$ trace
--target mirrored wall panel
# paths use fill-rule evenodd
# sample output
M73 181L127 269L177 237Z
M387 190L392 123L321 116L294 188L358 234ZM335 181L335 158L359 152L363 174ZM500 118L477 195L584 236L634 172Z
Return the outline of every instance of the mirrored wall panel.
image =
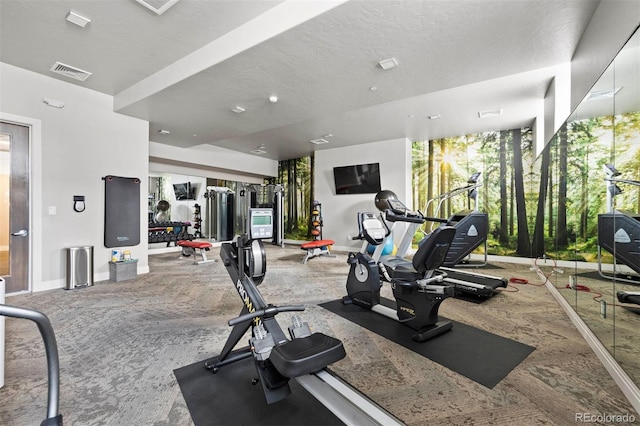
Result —
M553 252L549 261L564 264L555 268L553 283L619 364L636 383L640 383L640 347L638 334L640 329L640 33L636 32L546 148L535 166L546 173L545 237Z

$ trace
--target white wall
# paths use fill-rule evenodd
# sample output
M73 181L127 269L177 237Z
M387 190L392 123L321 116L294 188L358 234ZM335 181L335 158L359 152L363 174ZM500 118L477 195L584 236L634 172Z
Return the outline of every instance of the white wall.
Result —
M278 172L278 161L255 155L251 155L209 145L205 145L188 148L181 148L162 144L151 141L149 145L149 152L150 162L154 164L153 171L172 171L176 173L182 173L168 167L183 167L193 170L193 175L236 181L254 183L261 183L264 176L276 177ZM167 167L156 167L161 163Z
M376 194L364 194L336 195L333 174L333 167L380 162L381 184L382 189L392 190L405 204L411 207L411 142L406 139L395 139L349 147L321 150L315 152L315 197L322 204L323 226L323 238L335 240L335 250L356 250L361 246L361 242L351 240L350 236L357 234L357 228L356 217L358 212L377 212L374 201Z
M2 63L0 63L0 92L2 96L0 107L0 118L35 125L35 134L32 143L32 162L31 277L33 291L64 287L66 275L66 246L94 245L94 280L99 281L109 279L108 262L110 258L110 249L104 247L104 183L101 178L107 175L141 178L141 244L130 248L133 257L138 259L138 273L148 272L146 207L148 190L148 125L146 121L118 114L113 112L113 97ZM86 199L86 211L77 214L73 209L73 195L84 195ZM43 103L44 97L60 100L66 105L63 109L52 108ZM55 208L56 214L49 214L49 207Z

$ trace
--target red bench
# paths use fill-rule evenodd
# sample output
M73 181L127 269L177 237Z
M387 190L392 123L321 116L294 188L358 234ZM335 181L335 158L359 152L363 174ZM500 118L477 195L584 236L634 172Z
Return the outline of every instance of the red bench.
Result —
M211 242L202 241L198 241L180 240L176 242L177 245L182 247L182 256L187 257L195 254L196 249L198 250L202 258L200 261L194 260L194 264L200 264L212 262L216 261L213 259L207 259L206 251L209 251L212 246Z
M306 264L307 260L319 256L325 256L336 257L330 254L329 247L336 243L332 240L322 239L324 240L316 240L308 242L301 244L300 248L307 251L305 258L303 260L303 264Z

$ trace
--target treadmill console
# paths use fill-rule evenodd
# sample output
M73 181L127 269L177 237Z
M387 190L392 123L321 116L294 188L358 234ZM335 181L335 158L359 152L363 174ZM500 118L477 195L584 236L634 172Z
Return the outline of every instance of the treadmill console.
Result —
M249 208L248 223L248 233L250 239L266 239L273 238L273 209L257 208Z

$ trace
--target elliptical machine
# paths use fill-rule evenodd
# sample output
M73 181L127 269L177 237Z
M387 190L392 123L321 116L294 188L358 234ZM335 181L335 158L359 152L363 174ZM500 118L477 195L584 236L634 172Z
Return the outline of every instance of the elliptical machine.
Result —
M454 227L445 226L438 228L424 239L411 261L396 257L378 258L382 245L392 232L384 221L373 213L358 213L358 235L352 238L364 241L361 250L356 253L349 253L347 262L350 266L346 287L347 296L343 297L343 303L356 305L375 312L408 326L416 331L412 336L413 341L422 342L446 332L452 328L451 320L439 320L438 313L439 306L445 299L454 295L454 287L443 283L445 275L437 270L444 260L455 233ZM396 215L389 209L385 214L388 220L418 224L424 223L424 217L418 212L407 212L402 215ZM395 302L388 301L384 304L380 294L381 278L391 283ZM366 252L369 244L376 246L373 257Z
M466 194L468 199L474 204L469 209L458 211L444 222L448 225L454 227L456 231L451 247L440 269L446 273L450 279L456 280L456 296L466 298L470 297L481 298L489 298L496 294L498 288L506 288L509 282L506 278L466 271L452 268L475 267L481 267L486 265L488 260L487 239L489 225L488 214L479 211L478 190L482 185L480 177L481 171L472 174L465 185L445 193L428 201L426 207L427 212L431 204L438 202L433 216L438 216L445 202L457 196ZM468 259L472 252L484 243L484 258L481 263L471 264ZM440 223L441 219L433 222ZM432 225L431 230L436 226Z
M621 179L617 178L622 174L612 165L608 164L604 166L606 186L606 202L607 212L598 216L598 271L601 276L608 279L614 278L628 283L640 285L640 276L630 273L615 271L613 275L607 275L602 270L602 259L601 252L602 248L614 255L615 260L622 263L640 275L640 213L632 213L619 211L614 209L614 198L624 191L616 184L625 184L640 187L640 181Z
M311 333L307 323L295 316L289 329L289 340L274 317L280 312L303 311L305 306L276 306L266 303L256 286L263 280L266 269L266 259L262 239L273 239L273 209L249 209L247 233L239 236L235 242L223 243L221 247L221 258L243 303L243 307L239 316L228 322L233 328L220 354L216 357L205 362L205 367L215 374L222 367L253 356L258 377L253 384L261 383L267 403L271 404L281 400L290 394L291 390L288 383L290 379L317 372L346 356L342 341L321 333ZM252 331L249 345L240 349L232 350L251 327Z

